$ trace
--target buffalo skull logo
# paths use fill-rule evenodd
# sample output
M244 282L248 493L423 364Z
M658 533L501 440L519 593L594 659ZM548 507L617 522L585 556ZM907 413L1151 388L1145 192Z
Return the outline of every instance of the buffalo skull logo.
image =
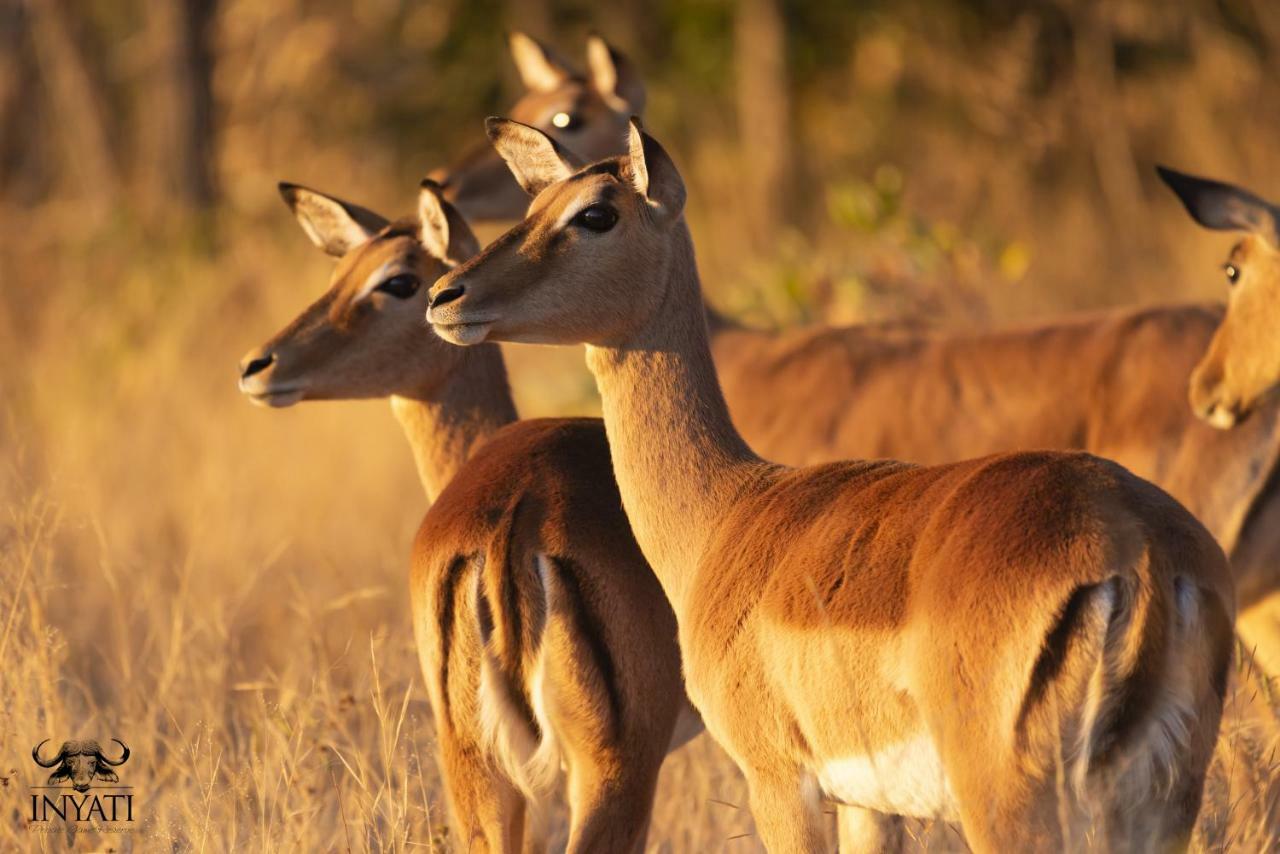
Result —
M118 759L112 760L105 757L97 740L66 741L52 758L42 760L39 749L49 740L42 741L32 751L33 760L41 767L57 769L48 777L48 783L54 785L69 780L73 789L78 792L88 791L94 778L109 783L118 782L119 777L111 768L123 764L129 759L130 750L122 741L111 739L121 747L122 753Z

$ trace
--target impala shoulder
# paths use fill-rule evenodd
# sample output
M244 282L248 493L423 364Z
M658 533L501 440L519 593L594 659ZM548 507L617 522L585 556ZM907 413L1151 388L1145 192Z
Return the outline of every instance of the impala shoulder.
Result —
M489 490L493 481L521 484L523 488L535 490L541 485L553 485L567 481L612 483L612 469L607 440L602 420L590 418L540 418L519 421L501 428L480 448L454 482L461 482L464 472L470 480L481 479Z

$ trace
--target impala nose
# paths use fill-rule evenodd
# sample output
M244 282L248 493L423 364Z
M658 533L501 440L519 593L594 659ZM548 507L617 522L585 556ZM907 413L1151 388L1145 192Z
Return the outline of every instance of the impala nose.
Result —
M463 296L465 292L465 288L460 285L450 285L432 296L430 303L430 308L435 309L455 300Z
M265 355L256 357L248 357L240 363L241 375L241 379L247 379L271 366L275 361L275 353L269 353Z

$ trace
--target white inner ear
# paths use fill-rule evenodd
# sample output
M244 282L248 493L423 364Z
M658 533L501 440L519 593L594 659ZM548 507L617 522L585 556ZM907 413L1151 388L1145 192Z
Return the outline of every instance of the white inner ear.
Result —
M642 132L633 124L630 129L629 140L629 154L630 168L633 187L639 194L647 199L649 198L649 177L644 152Z
M520 33L513 33L510 42L513 57L522 80L528 89L540 92L554 91L568 75L565 69L559 68L536 41Z
M300 209L304 216L297 217L304 230L316 245L339 254L344 254L369 239L373 232L365 228L337 204L327 199L317 198L308 195L301 200Z
M574 173L559 157L553 148L543 140L520 140L511 152L513 156L507 161L518 174L520 182L525 189L535 194L547 186L567 178Z
M358 302L367 298L381 283L394 276L404 273L411 273L415 272L409 268L401 261L397 259L386 262L374 271L360 288L353 301Z
M617 69L606 43L598 38L593 38L588 41L587 52L593 86L614 112L623 113L628 111L629 104L617 93L618 83Z
M444 211L438 207L438 203L434 204L424 200L420 206L420 239L423 244L436 259L447 260L449 240L449 228L448 219Z

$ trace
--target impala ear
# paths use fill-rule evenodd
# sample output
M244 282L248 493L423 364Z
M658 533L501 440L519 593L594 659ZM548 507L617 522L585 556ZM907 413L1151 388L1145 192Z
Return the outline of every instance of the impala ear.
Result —
M598 35L592 34L587 40L587 57L592 85L597 91L616 112L630 115L643 113L646 95L643 81L631 62L624 54L614 48Z
M1180 199L1188 212L1199 224L1209 229L1245 231L1260 235L1274 242L1280 241L1280 210L1247 191L1229 184L1184 174L1163 166L1157 166L1158 174Z
M512 31L508 37L511 53L522 81L526 88L535 92L551 92L567 81L578 76L566 60L545 44L519 31Z
M485 124L488 137L519 183L531 196L536 195L543 189L574 174L582 165L578 158L540 130L508 119L489 117Z
M479 246L476 237L458 210L444 198L441 186L432 179L424 179L421 184L418 209L421 242L433 256L455 265L462 263L479 252Z
M686 187L672 160L658 142L642 130L639 119L633 116L630 121L629 140L629 167L631 180L635 189L666 217L675 218L682 212L686 198Z
M387 225L386 219L364 208L298 185L280 181L278 188L282 197L314 244L328 254L340 257L369 239Z

